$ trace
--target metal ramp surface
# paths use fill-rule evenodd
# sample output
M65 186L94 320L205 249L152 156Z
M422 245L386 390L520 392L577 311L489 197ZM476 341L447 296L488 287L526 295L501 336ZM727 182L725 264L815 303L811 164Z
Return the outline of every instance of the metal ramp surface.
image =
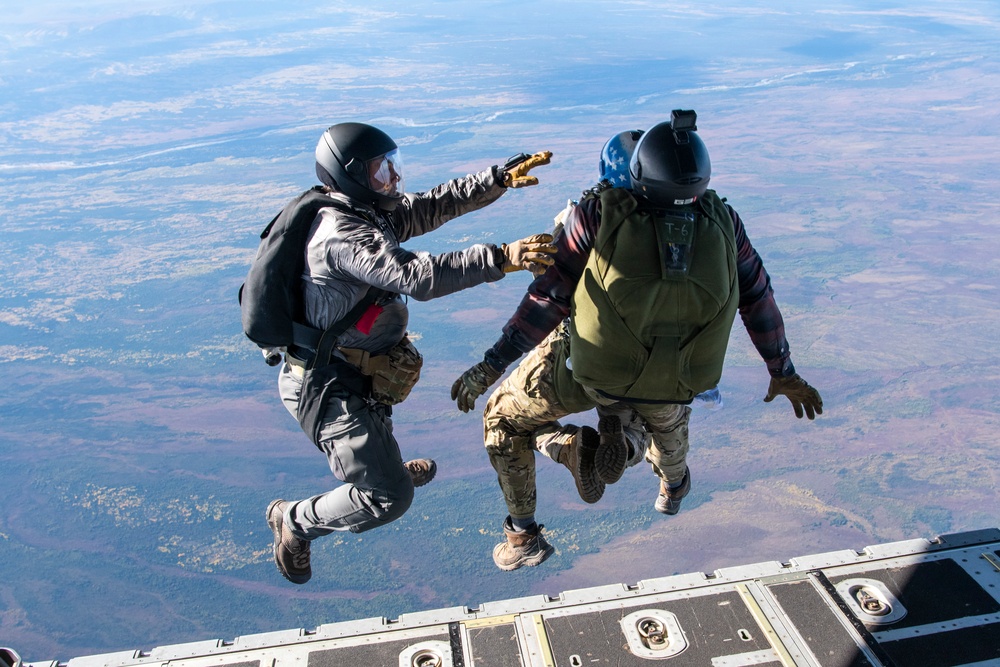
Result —
M215 640L75 658L67 662L34 662L29 667L342 667L589 667L614 666L793 667L903 667L1000 666L1000 528L941 536L932 540L912 540L796 558L786 563L768 562L719 570L710 575L695 573L566 592L557 597L537 596L486 603L476 609L457 607L405 614L396 619L375 618L239 637L232 641Z

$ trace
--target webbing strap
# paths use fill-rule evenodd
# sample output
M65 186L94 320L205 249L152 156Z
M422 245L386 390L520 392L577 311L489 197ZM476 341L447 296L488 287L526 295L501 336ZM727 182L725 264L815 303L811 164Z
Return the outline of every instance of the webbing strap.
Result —
M371 287L366 294L346 315L322 332L315 346L316 354L309 363L308 368L330 363L331 356L341 334L356 323L367 309L378 300L389 293L383 290Z
M322 338L323 331L319 329L303 324L296 322L292 322L293 340L294 344L298 347L314 350L318 347L321 336Z

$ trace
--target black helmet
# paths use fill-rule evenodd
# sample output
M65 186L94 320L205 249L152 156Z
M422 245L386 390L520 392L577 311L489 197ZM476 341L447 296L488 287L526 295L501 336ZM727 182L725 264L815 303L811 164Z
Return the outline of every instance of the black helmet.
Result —
M320 181L350 197L388 211L392 211L402 199L404 190L401 157L396 143L384 132L367 124L349 122L333 125L324 132L317 145L315 153L317 175Z
M671 207L691 204L707 190L711 172L710 160L706 147L696 132L696 115L694 111L674 110L670 121L657 124L644 133L636 147L630 162L630 171L634 193L658 207Z

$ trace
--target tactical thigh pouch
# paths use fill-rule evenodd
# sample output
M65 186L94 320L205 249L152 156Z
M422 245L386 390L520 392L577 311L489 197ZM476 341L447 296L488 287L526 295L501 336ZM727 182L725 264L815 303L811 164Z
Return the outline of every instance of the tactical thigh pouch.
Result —
M339 348L350 363L371 380L371 395L374 400L387 405L395 405L406 399L419 379L422 366L422 357L408 337L404 336L401 341L383 355L371 355L366 351L353 348Z
M565 322L559 326L552 338L552 365L550 381L557 400L569 413L583 412L596 407L596 403L587 394L583 386L574 377L572 369L571 352L571 341Z

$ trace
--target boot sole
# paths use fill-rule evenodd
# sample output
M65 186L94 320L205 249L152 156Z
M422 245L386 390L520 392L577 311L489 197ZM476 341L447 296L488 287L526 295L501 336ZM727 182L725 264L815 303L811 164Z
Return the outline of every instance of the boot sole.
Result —
M620 480L626 467L628 452L620 420L617 416L609 416L601 419L598 426L599 434L606 434L600 440L595 456L595 468L598 475L606 484L613 484Z
M592 428L585 426L581 430L577 451L577 455L579 463L579 468L574 475L577 490L582 500L589 504L594 504L600 500L605 490L605 483L597 472L596 467L596 455L600 442L599 434Z
M418 488L424 486L433 480L436 474L437 466L435 461L430 460L430 469L426 474L416 477L411 474L411 478L415 488Z

